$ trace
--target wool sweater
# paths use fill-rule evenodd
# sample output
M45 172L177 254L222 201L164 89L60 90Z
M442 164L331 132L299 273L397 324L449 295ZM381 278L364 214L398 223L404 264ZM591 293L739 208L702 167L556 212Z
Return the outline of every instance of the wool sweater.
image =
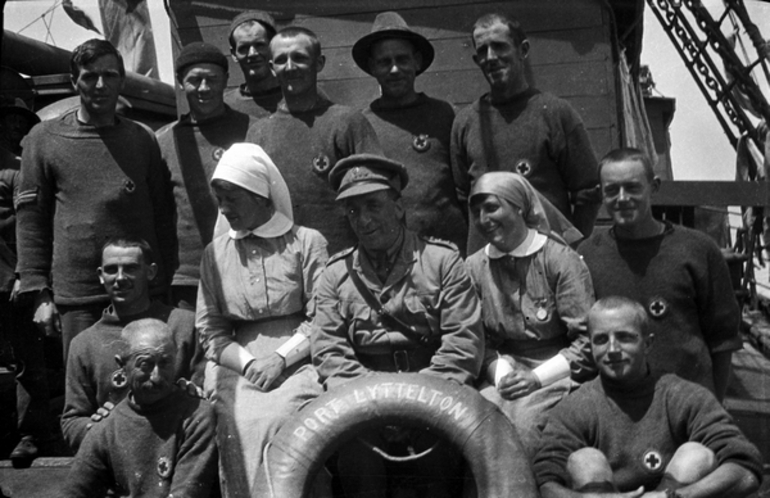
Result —
M569 194L598 185L598 165L590 140L580 116L568 102L551 94L531 88L504 103L492 104L488 93L459 112L453 126L451 142L451 159L459 200L466 203L472 184L486 171L511 171L521 174L568 218L573 220Z
M631 491L642 485L649 491L658 485L665 469L678 447L689 441L697 442L714 451L718 465L730 462L740 465L761 476L762 472L762 458L757 448L746 439L713 395L702 387L670 374L658 376L652 374L633 385L622 386L600 377L584 385L549 412L548 420L543 432L540 446L533 461L533 470L539 485L550 481L569 487L571 483L565 466L570 453L584 447L592 447L602 451L607 458L613 471L615 483L621 492Z
M447 102L431 98L421 93L415 102L402 107L393 108L382 106L380 99L376 100L363 112L372 125L386 156L405 165L409 175L409 183L402 193L402 199L406 212L408 228L419 235L451 241L460 248L464 256L467 236L467 223L456 196L449 157L450 138L452 125L455 115L453 107Z
M292 113L281 103L276 112L267 118L257 121L248 132L247 141L260 145L271 158L280 171L286 182L292 199L295 224L318 230L328 241L330 254L354 244L356 240L341 209L335 201L336 194L328 182L328 173L340 159L358 153L382 153L376 134L362 113L351 108L333 103L319 95L316 105L308 112Z
M127 395L126 373L117 364L115 358L122 350L120 339L121 332L128 323L144 318L156 318L168 324L174 335L178 353L175 359L176 377L189 379L198 385L203 385L203 353L194 325L194 312L173 308L154 301L148 310L137 315L123 318L116 316L111 307L105 310L103 317L96 323L76 336L71 343L66 369L65 402L61 423L65 440L73 450L77 450L88 431L87 426L91 422L90 417L107 401L117 404Z
M282 91L279 85L266 92L258 94L250 94L245 83L224 93L224 102L234 110L247 114L257 119L266 117L275 112L278 104L282 98Z
M178 241L178 267L173 276L172 285L197 286L200 275L199 267L204 248L211 241L218 212L217 202L212 193L209 183L219 159L224 151L234 143L244 141L248 130L255 120L248 115L226 107L225 113L212 119L201 122L193 122L188 115L182 116L179 120L160 129L156 134L162 155L170 171L177 212L176 225Z
M716 244L706 235L698 231L668 224L661 235L643 239L624 240L614 236L614 230L598 230L578 248L591 273L597 299L614 295L624 296L640 302L646 309L650 318L651 332L656 336L647 359L654 370L670 372L714 390L713 368L711 357L714 353L740 349L742 345L739 335L740 313L735 297L726 263Z
M206 400L190 397L182 390L175 390L170 396L150 406L139 406L129 397L118 404L110 415L92 429L74 460L62 495L69 498L104 496L110 488L119 496L154 498L208 498L216 479L217 451L215 443L215 417L213 407Z
M101 248L110 237L132 236L144 238L153 249L160 273L153 282L154 286L164 287L171 275L177 244L174 226L174 202L167 169L162 162L157 142L150 129L119 116L113 126L95 127L79 123L75 110L35 126L25 140L21 168L20 191L17 203L17 239L22 293L52 287L56 304L72 305L94 304L109 301L95 270L101 265Z

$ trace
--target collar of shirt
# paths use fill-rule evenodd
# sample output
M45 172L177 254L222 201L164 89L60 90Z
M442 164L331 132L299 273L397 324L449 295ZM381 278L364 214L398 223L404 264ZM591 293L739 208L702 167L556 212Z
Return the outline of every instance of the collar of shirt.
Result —
M283 235L290 231L294 223L281 213L276 211L268 222L252 230L229 230L229 236L233 239L238 240L246 237L250 235L254 235L261 238L275 238Z
M485 248L485 254L491 259L499 259L508 256L516 258L520 258L532 255L541 249L545 244L548 237L540 232L530 228L524 241L510 252L503 252L491 244L487 244Z

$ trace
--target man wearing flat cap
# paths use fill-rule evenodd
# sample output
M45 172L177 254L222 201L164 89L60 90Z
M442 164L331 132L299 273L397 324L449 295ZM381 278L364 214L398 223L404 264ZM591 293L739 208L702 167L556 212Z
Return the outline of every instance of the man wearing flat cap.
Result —
M228 78L228 62L226 57L216 46L203 42L193 42L182 49L175 62L175 70L178 84L185 95L189 108L189 113L182 115L180 119L158 130L157 137L163 157L169 168L177 208L178 264L172 280L172 305L194 311L200 274L199 269L204 248L212 239L218 212L217 205L208 185L215 168L223 152L236 142L243 142L250 126L254 123L255 119L244 113L236 111L225 104L223 98Z
M257 10L250 10L242 13L235 17L230 25L228 38L233 61L239 64L245 79L244 83L225 93L224 102L234 109L257 118L266 117L273 113L282 97L281 88L270 66L270 41L276 33L275 21L269 13Z
M410 28L401 16L395 12L385 12L377 15L370 33L356 42L352 50L353 59L362 70L375 78L380 86L381 97L371 103L363 112L374 128L386 156L406 165L410 178L410 188L403 196L403 204L407 211L407 227L421 235L430 236L454 242L464 254L467 235L467 223L456 196L449 156L451 129L455 114L453 107L448 102L432 98L415 90L415 79L430 66L434 58L434 48L425 37Z
M416 372L437 376L463 384L471 384L479 373L484 347L479 303L458 251L452 243L421 237L407 229L401 195L409 180L406 168L396 161L372 154L358 154L339 161L330 173L330 181L337 194L336 200L343 204L348 221L358 240L358 245L332 256L319 281L311 349L314 364L327 390L370 372ZM376 476L346 472L348 485L359 490ZM350 463L362 463L372 452L353 450L344 453ZM439 465L439 476L448 467ZM341 454L340 468L347 467ZM447 496L441 493L422 496ZM425 473L432 476L435 467Z

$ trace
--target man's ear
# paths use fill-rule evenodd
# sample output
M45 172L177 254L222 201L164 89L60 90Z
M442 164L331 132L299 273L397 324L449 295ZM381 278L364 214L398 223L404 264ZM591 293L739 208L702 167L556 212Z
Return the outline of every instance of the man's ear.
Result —
M113 357L120 368L125 368L126 364L126 363L122 357L118 354L117 354Z
M525 39L520 45L521 58L525 60L528 56L530 49L530 45L529 41Z
M158 268L157 264L153 263L147 266L147 273L148 281L153 281L156 276L158 272Z
M655 176L652 181L651 184L651 189L652 193L657 193L659 190L661 183L661 179L657 176Z
M416 72L420 72L422 70L423 66L423 60L422 53L418 51L415 51L415 58L416 62L417 70Z
M326 59L324 55L318 55L316 59L316 72L319 73L322 71L325 66Z
M472 58L474 62L477 66L481 67L478 56L474 53L472 56Z
M269 66L272 74L274 77L278 77L277 76L272 58L269 62Z
M649 333L645 338L644 336L645 350L645 354L648 355L654 342L654 335L653 333Z
M100 268L97 268L97 272L100 284L103 285L105 284L103 276L103 272L102 267L98 267Z
M396 205L396 211L398 215L399 220L405 220L405 215L406 211L403 205L402 198L400 196L394 201Z

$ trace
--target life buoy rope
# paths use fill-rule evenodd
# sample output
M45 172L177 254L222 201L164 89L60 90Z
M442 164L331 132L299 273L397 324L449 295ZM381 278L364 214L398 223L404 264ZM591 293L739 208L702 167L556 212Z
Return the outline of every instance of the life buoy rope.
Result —
M327 459L343 444L366 430L389 424L431 428L462 453L474 476L479 496L487 498L519 497L524 498L539 496L526 454L512 425L497 407L486 400L476 390L434 376L401 373L397 374L377 374L359 378L326 393L307 405L284 425L265 450L265 462L272 498L307 497L315 475Z

